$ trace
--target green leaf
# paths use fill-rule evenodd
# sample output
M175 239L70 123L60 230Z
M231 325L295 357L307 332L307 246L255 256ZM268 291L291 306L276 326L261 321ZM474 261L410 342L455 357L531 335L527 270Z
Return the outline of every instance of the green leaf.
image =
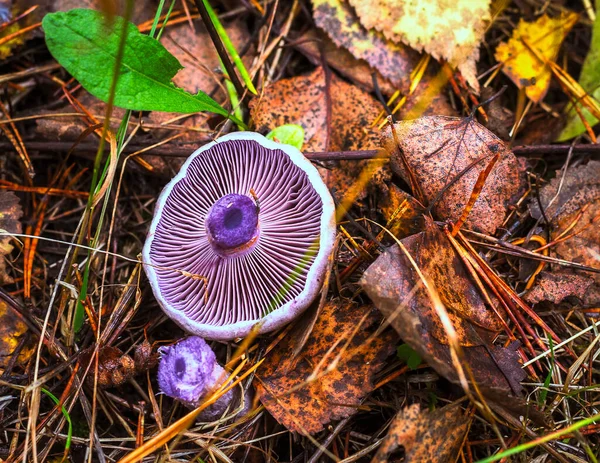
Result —
M596 100L600 100L600 2L597 2L597 13L595 21L593 25L590 49L583 64L579 80L579 83L585 91L592 95ZM556 141L565 141L587 132L580 117L570 104L569 109L566 115L567 123L558 137ZM580 104L578 104L581 111L590 126L594 126L599 121L591 113Z
M203 92L193 95L174 85L171 80L182 67L178 60L165 49L163 45L151 37L141 34L134 24L128 22L126 30L126 41L123 60L119 70L120 75L116 88L114 104L125 109L135 110L189 113L208 111L229 117L228 111ZM55 59L92 94L103 101L108 102L111 78L115 67L116 56L124 19L116 16L109 22L103 14L97 11L88 9L75 9L67 12L59 12L46 15L42 22L46 37L46 44Z
M409 369L413 370L417 369L420 364L421 364L422 360L418 353L407 344L401 344L397 349L397 355L399 359L405 362Z
M293 146L301 151L304 140L304 130L302 126L294 124L286 124L278 127L269 132L266 136L268 139Z

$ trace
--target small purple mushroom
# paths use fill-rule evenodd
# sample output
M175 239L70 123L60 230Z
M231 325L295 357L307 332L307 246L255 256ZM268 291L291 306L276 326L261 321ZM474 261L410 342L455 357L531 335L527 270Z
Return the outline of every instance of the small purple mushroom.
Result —
M173 345L159 348L161 357L158 369L158 382L161 392L181 402L189 408L196 408L218 388L229 376L223 368L217 363L215 354L205 340L195 335L182 340ZM224 394L215 402L202 411L198 418L207 421L221 418L228 408L230 413L235 411L241 404L239 388L233 388ZM243 402L244 407L243 412L247 412L251 405L251 398L246 394Z
M188 332L210 339L229 340L247 335L255 324L260 323L260 333L274 330L289 322L306 309L320 291L335 238L335 211L333 201L316 168L294 147L273 142L256 133L242 132L225 136L201 148L190 156L176 177L166 186L158 200L154 216L143 251L146 272L155 296L165 312Z

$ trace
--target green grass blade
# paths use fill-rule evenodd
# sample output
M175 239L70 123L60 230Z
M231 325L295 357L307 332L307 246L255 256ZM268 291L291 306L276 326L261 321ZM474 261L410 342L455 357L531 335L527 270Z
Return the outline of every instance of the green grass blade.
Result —
M65 454L69 451L71 445L73 428L72 422L69 414L66 408L61 404L61 411L66 420L68 424L68 428L67 437L65 444ZM41 388L41 391L45 394L57 405L59 405L60 401L57 397L45 388Z
M226 31L222 25L218 17L207 0L202 0L213 24L232 60L239 72L241 77L249 91L257 96L257 92L252 82L252 80L233 44L229 38Z

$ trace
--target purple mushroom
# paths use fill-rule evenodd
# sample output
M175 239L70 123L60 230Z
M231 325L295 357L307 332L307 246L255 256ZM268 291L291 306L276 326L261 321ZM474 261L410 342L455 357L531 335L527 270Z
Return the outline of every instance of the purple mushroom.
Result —
M222 385L229 375L217 362L215 354L205 340L195 335L182 340L173 345L159 348L161 357L158 369L158 382L161 392L181 402L189 408L196 408L215 391ZM198 418L207 421L221 418L227 410L231 414L242 404L240 388L233 388L224 394L215 402L202 411ZM244 397L242 413L248 412L251 405L251 398L247 393Z
M316 168L294 147L273 142L256 133L242 132L225 136L201 148L190 156L178 174L165 188L159 198L143 252L146 272L156 298L165 312L188 332L210 339L229 340L247 335L255 324L260 323L259 333L271 331L289 322L307 308L317 295L322 285L328 258L335 242L335 213L333 201Z

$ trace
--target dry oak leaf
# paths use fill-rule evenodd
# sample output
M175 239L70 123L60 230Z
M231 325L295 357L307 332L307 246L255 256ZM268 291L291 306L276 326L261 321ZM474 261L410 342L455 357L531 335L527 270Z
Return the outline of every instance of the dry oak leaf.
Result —
M395 137L389 124L384 130L382 137L384 148L390 153L392 170L410 183L399 149L402 151L427 202L434 202L433 211L437 218L456 222L461 216L477 183L479 175L497 154L497 159L464 225L470 229L492 235L503 222L508 207L519 192L521 181L519 165L515 156L496 135L472 119L441 116L429 116L394 124Z
M456 461L457 456L466 436L471 420L463 412L459 404L450 404L431 412L420 410L419 404L413 404L400 411L395 417L381 446L371 463L384 463L390 461L390 456L400 447L404 447L404 457L401 461L408 463L419 463L423 462L436 463L444 463Z
M427 52L435 58L445 60L458 69L467 81L475 90L479 91L476 66L479 56L479 45L483 39L487 23L491 18L489 10L491 0L431 0L427 1L415 0L349 0L356 11L361 23L368 29L375 29L382 32L385 37L397 43L404 43L416 50Z
M569 169L565 176L559 170L556 177L539 191L540 202L545 213L552 226L551 239L556 239L568 229L566 235L570 237L550 248L550 256L595 268L600 267L600 228L598 224L600 217L600 161L591 161L584 165ZM584 306L591 307L600 304L600 274L577 270L561 269L560 274L569 274L592 278L595 282L587 290L582 298ZM531 201L529 207L531 215L538 220L543 218L539 205L536 199ZM580 288L572 295L578 296ZM568 280L564 280L562 284L567 284ZM566 291L568 287L562 289ZM559 269L558 265L555 271Z
M571 29L576 23L579 16L571 12L561 14L558 18L551 18L545 14L532 23L527 22L521 19L517 27L513 31L512 37L506 42L500 43L496 49L495 56L497 61L503 63L502 71L513 81L518 88L524 88L528 97L536 103L540 102L545 96L549 88L552 73L546 62L556 60L562 42Z
M277 421L293 432L313 434L322 430L330 421L344 418L357 413L361 401L373 388L374 375L383 367L386 358L393 353L397 336L391 329L372 337L379 324L381 315L371 306L357 305L352 303L335 301L326 303L317 319L312 332L299 354L295 358L293 354L295 344L292 334L283 339L268 356L258 372L257 392L262 403ZM319 368L315 379L310 377ZM364 322L356 329L364 317Z
M420 58L418 53L403 45L394 43L388 40L380 33L373 30L367 30L360 23L355 13L346 0L312 0L314 8L313 17L316 25L327 33L335 44L348 50L354 57L365 61L393 83L401 92L407 92L410 80L409 75Z
M327 77L323 68L317 68L309 75L280 80L266 88L261 96L253 99L249 106L256 130L265 133L283 124L299 124L305 129L304 151L341 151L379 149L379 132L370 125L378 115L381 108L378 102L370 95L357 87L347 83L332 73ZM365 185L357 184L356 179L364 169L370 169L369 177L376 185L382 185L390 176L387 164L380 160L371 161L340 161L335 169L321 169L321 173L330 189L346 192L351 188L358 188L357 197L363 198ZM327 107L329 103L330 113Z
M501 327L501 311L497 316L485 303L477 287L471 280L460 258L446 237L430 219L425 219L425 231L401 240L430 284L434 286L446 308L463 347L463 362L469 366L480 388L500 389L504 394L517 393L521 390L520 381L525 377L514 346L507 348L497 347L492 344L495 334ZM361 280L361 285L375 305L385 316L404 341L411 347L433 368L442 376L458 385L458 377L452 362L446 334L427 292L406 255L396 246L389 248L367 269Z
M13 233L21 233L22 228L20 220L23 213L19 202L19 198L12 192L4 191L0 191L0 230L4 232ZM7 255L11 252L13 248L10 237L0 237L0 284L5 284L12 283L13 279L6 273L6 264L5 260Z

